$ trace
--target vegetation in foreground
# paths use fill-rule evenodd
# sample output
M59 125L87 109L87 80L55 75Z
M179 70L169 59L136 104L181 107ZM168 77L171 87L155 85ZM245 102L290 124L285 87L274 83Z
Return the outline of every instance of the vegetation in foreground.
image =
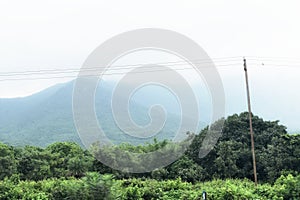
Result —
M237 199L239 200L244 199L270 199L274 200L295 199L300 199L300 176L293 177L292 175L282 176L272 185L268 184L261 184L255 187L252 181L246 180L229 179L225 180L216 180L200 183L191 183L185 182L180 179L160 181L151 179L132 179L114 180L111 175L101 175L98 173L94 172L88 174L80 179L70 178L56 178L39 181L19 181L16 176L0 182L0 199L24 199L28 200L58 199L76 199L80 200L103 199L117 199L121 200L134 199L180 199L193 200L202 199L202 192L206 191L208 199L218 199L222 200Z
M219 140L214 149L203 159L199 159L198 152L204 137L208 133L206 128L196 136L183 157L165 168L158 169L148 173L134 174L126 173L111 169L98 161L88 152L75 143L65 142L52 144L45 148L29 146L21 147L15 147L0 143L0 199L129 199L201 199L203 189L208 193L209 199L300 199L300 178L298 174L300 170L300 135L291 135L287 134L285 127L278 124L278 121L270 122L254 116L253 121L255 136L258 176L261 185L256 188L251 180L253 176L247 113L228 117L225 121L223 135ZM143 146L134 146L127 144L115 147L123 150L144 153L156 150L170 143L167 141L156 142ZM126 159L135 159L128 156Z

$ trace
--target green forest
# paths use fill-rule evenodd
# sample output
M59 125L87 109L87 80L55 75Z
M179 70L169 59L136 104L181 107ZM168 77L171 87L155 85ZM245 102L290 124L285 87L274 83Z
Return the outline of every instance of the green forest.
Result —
M253 116L253 123L257 169L257 174L259 183L256 187L253 181L253 172L248 113L235 114L226 118L224 123L222 135L212 151L205 157L200 159L198 155L203 140L208 133L208 128L203 129L200 133L196 135L183 156L179 159L166 167L155 170L151 172L134 174L115 170L106 166L96 159L90 151L82 148L79 144L72 142L60 142L54 143L44 148L33 146L18 147L0 143L0 199L193 199L203 199L202 194L205 190L208 199L300 199L300 134L287 134L286 128L277 121L266 121L257 116ZM175 145L168 141L162 141L154 140L153 142L142 146L135 146L128 144L123 144L114 147L124 151L145 153L157 150L168 145ZM129 156L123 159L134 159Z

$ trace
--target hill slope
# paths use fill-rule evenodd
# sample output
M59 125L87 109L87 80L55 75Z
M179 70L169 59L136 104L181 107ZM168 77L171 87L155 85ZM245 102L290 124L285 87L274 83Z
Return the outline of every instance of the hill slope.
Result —
M74 141L80 144L80 140L75 128L72 111L72 96L74 81L63 84L56 85L36 94L22 98L0 99L0 141L14 145L30 145L45 146L57 141ZM171 139L174 135L180 123L179 113L179 109L174 101L174 97L161 91L157 94L148 87L144 94L136 95L130 102L130 110L133 120L140 125L145 125L151 121L148 115L148 110L150 106L156 103L161 103L165 108L168 114L168 118L162 131L155 136L159 139ZM95 103L96 113L101 126L109 138L116 143L124 142L125 141L134 144L149 142L153 140L153 137L138 140L122 132L115 123L110 107L111 97L114 85L108 82L102 82L96 93ZM201 123L199 129L205 126L205 123Z

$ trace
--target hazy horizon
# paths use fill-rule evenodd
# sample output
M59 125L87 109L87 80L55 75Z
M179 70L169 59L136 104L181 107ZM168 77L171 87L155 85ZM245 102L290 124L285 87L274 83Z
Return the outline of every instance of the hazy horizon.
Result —
M71 3L65 0L61 1L42 2L34 0L24 2L6 1L0 2L0 50L1 54L0 61L0 78L0 98L7 98L27 96L43 90L58 83L66 83L75 77L77 73L71 73L72 78L54 78L46 73L41 75L22 75L6 76L8 73L60 69L68 70L73 69L79 70L85 60L92 51L103 42L117 34L134 29L153 27L173 30L187 36L199 44L215 62L223 83L226 100L226 114L238 113L247 109L246 105L244 75L242 61L243 56L247 57L250 82L250 89L253 113L270 120L279 119L283 125L296 129L300 115L300 108L298 104L300 100L300 95L297 91L300 81L299 77L300 71L300 29L297 25L300 17L299 9L299 1L233 1L193 1L186 3L179 1L162 1L141 2L136 0L124 2L116 1L103 2L95 1L75 1ZM136 64L142 60L146 62L165 62L159 57L149 59L148 57L128 60L124 64ZM167 61L178 61L168 57Z

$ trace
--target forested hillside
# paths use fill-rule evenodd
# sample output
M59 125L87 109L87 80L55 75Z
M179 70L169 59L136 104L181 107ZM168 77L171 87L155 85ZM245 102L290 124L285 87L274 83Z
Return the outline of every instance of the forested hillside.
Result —
M257 160L258 177L260 185L255 188L252 180L253 176L247 113L229 116L225 121L222 135L215 147L205 158L200 159L198 155L201 142L207 133L207 129L202 130L195 138L183 157L166 167L146 173L134 174L117 171L106 166L94 158L88 150L82 149L80 145L72 142L54 143L44 148L31 146L19 147L0 144L0 180L0 199L62 199L66 198L73 199L201 199L202 190L206 190L212 199L300 199L300 190L300 138L300 134L288 135L284 126L279 125L277 121L265 121L257 116L253 116L253 123L255 135L255 144ZM144 153L154 151L172 142L154 140L151 144L135 146L128 144L115 146L123 151L140 152ZM134 158L126 157L127 161Z
M72 102L72 94L74 85L74 81L54 86L40 92L27 97L7 99L0 99L0 141L17 146L21 146L30 145L44 147L55 142L72 141L77 143L81 143L73 121ZM156 137L159 139L169 139L173 137L180 124L180 116L178 104L174 96L158 88L147 88L142 92L134 96L130 101L130 110L131 116L136 123L140 125L145 125L149 123L150 119L148 115L148 109L153 105L159 103L166 109L168 116L164 127ZM114 83L102 81L99 85L95 95L95 107L98 121L102 128L110 139L117 144L121 143L125 141L134 144L139 144L153 141L154 137L150 137L143 140L136 140L124 134L115 123L111 108L111 101ZM207 125L209 121L203 122L203 119L199 125L199 131ZM202 107L201 112L208 112L206 107Z

